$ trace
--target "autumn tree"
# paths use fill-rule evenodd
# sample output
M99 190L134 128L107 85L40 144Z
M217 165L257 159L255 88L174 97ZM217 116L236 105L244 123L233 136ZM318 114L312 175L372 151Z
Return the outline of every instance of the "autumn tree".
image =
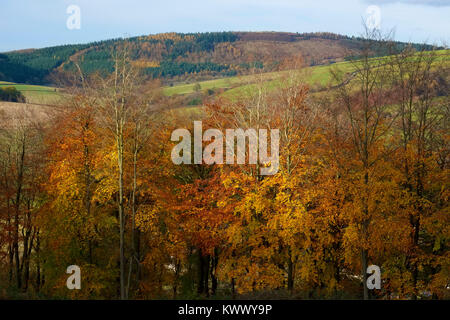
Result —
M39 251L39 229L36 224L36 219L45 199L41 188L43 161L41 161L43 154L42 143L43 131L38 119L33 112L25 109L18 109L1 118L2 127L0 134L1 151L0 156L1 171L0 184L2 192L0 196L2 213L1 220L2 239L4 239L3 248L7 248L8 277L11 283L14 279L17 289L27 291L29 284L31 268L34 264L32 253ZM37 272L40 273L40 267L37 261ZM36 284L39 290L40 283Z
M377 29L366 28L364 47L358 60L352 61L353 73L353 80L345 81L345 75L341 72L332 72L337 82L344 84L337 88L337 103L341 105L346 115L346 120L350 129L349 132L353 146L356 173L354 181L357 192L353 201L355 210L352 221L358 239L361 261L361 270L364 295L364 299L369 299L369 292L366 285L367 277L366 271L370 260L368 253L370 238L370 230L375 224L372 217L374 213L370 205L374 198L373 183L377 183L375 169L378 162L387 150L383 150L383 140L388 132L397 114L388 111L389 97L388 83L384 80L387 76L386 62L381 58L371 58L378 52L382 51L386 46L386 42Z
M399 118L396 128L399 133L399 141L400 151L395 158L403 177L399 182L409 197L407 220L411 227L409 250L405 253L406 257L405 266L410 272L410 278L405 285L412 287L409 293L414 300L419 294L419 279L419 269L424 268L426 257L426 245L419 245L425 242L426 236L423 231L424 222L440 210L438 203L433 199L437 193L428 182L433 175L439 176L439 150L442 150L442 142L446 135L442 130L445 126L445 111L448 104L448 86L446 77L447 69L444 62L445 57L440 57L436 50L425 52L425 45L418 51L410 45L400 50L395 45L391 45L391 55L388 60L391 73L390 79L396 90L396 99ZM441 163L440 169L445 171L445 161Z

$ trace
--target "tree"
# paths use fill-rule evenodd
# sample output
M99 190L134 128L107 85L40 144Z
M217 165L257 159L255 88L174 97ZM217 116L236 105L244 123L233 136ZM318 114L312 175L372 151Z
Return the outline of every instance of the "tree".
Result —
M42 156L42 129L38 121L30 120L30 114L24 110L19 110L10 117L0 118L3 127L0 133L0 142L1 146L0 161L1 174L0 183L2 190L0 197L2 204L0 208L4 209L1 219L2 232L6 235L6 241L8 260L8 270L10 283L14 278L17 289L27 291L29 283L31 262L33 249L40 250L34 246L39 235L39 230L36 225L36 216L43 203L42 191L40 187L43 162L39 161Z
M354 201L357 206L353 219L358 237L361 259L361 271L363 282L364 299L369 299L369 293L366 285L367 277L366 272L370 258L368 252L370 237L370 226L373 214L370 207L373 194L371 178L371 173L384 152L380 146L396 115L388 113L389 95L386 89L387 83L383 79L387 77L387 69L385 61L370 57L375 53L385 48L385 41L376 29L371 30L366 26L365 45L358 60L352 61L354 79L346 82L342 73L334 71L333 75L337 83L344 84L337 87L337 103L341 104L345 111L354 150L354 155L357 162L355 169L359 172L355 177L355 184L358 190Z
M399 133L399 144L402 151L396 157L399 168L403 177L399 183L410 198L408 220L411 228L410 241L410 249L406 254L405 266L411 272L410 285L411 289L409 293L415 300L419 294L419 270L426 260L424 246L420 245L422 234L423 220L427 221L427 217L438 209L431 199L434 193L426 181L436 173L435 151L432 140L442 136L439 124L445 113L445 101L438 98L441 94L446 95L445 64L435 51L425 51L425 45L418 51L411 45L399 50L395 45L391 45L391 55L388 60L391 76L390 80L395 87L397 96L399 120L397 126Z
M193 88L195 92L199 92L201 89L201 85L198 83L196 83Z

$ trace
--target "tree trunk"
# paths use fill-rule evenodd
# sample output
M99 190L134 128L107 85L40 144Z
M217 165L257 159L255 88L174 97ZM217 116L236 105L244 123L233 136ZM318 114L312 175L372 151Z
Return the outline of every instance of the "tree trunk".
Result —
M198 280L197 293L200 295L204 295L208 296L209 294L209 283L208 285L209 277L209 269L210 261L209 256L204 256L200 248L198 251Z
M40 242L39 231L37 231L36 236L36 244L35 248L36 256L36 291L39 292L41 285L41 279L40 260Z
M292 259L291 250L289 247L288 252L288 278L287 283L288 291L292 294L294 286L294 277L293 272L294 266Z
M16 197L15 202L14 228L14 241L13 246L15 259L16 269L16 275L17 287L19 290L22 286L22 278L20 265L19 246L19 225L20 203L22 199L21 194L23 183L23 173L24 169L25 149L25 138L23 138L21 148L20 160L18 168L17 185Z
M118 200L119 226L119 238L120 252L119 257L120 279L120 299L124 300L126 296L125 287L125 267L124 244L124 203L124 183L123 160L124 147L123 136L124 135L123 128L123 100L121 108L115 107L121 110L116 110L116 131L117 155L119 174L118 178L119 196Z
M217 289L218 283L216 275L216 270L218 263L218 251L216 248L214 251L214 256L211 257L211 266L210 270L211 284L211 295L215 296Z
M363 285L364 291L363 289L364 300L368 300L369 298L369 293L367 285L367 281L368 277L367 275L368 259L368 253L366 249L362 249L361 252L361 259L363 278Z

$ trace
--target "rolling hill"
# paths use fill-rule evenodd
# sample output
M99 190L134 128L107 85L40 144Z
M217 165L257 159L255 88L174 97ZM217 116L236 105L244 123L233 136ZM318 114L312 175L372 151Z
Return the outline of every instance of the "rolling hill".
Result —
M189 83L250 74L255 69L265 72L280 71L280 65L286 58L302 55L307 65L325 65L343 61L349 57L358 55L364 40L360 38L344 36L331 33L293 33L271 32L214 32L189 34L167 33L122 39L116 39L77 45L67 45L38 49L33 49L9 52L0 54L0 80L28 84L52 84L61 82L70 72L75 70L76 62L87 75L96 72L107 73L112 70L111 52L126 41L130 47L133 63L140 68L150 78L160 78L165 85L175 85L181 83ZM396 43L401 47L405 43Z
M290 70L267 72L261 72L264 70L260 70L256 75L249 75L235 76L202 81L189 82L167 85L163 86L162 91L165 96L187 96L187 99L196 100L193 105L201 104L202 97L219 94L230 97L241 94L253 86L255 82L261 80L269 87L276 87L280 80ZM0 81L0 88L13 87L22 93L25 98L27 103L32 104L58 105L65 96L64 89L48 86L23 84L3 81ZM353 70L352 62L344 61L338 63L323 65L310 66L296 72L302 72L304 81L312 87L314 91L321 88L325 88L328 85L338 85L332 82L331 70L335 67L344 72L350 77ZM446 60L446 65L450 64L450 50L440 50L435 53L440 57L437 58Z

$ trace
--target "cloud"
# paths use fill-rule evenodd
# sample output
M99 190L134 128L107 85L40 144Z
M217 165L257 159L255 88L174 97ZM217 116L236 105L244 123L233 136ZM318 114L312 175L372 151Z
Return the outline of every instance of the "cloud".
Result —
M404 4L421 5L425 5L430 6L441 7L450 6L450 1L448 0L363 0L367 3L376 5L377 4L383 5L381 4L400 3Z

